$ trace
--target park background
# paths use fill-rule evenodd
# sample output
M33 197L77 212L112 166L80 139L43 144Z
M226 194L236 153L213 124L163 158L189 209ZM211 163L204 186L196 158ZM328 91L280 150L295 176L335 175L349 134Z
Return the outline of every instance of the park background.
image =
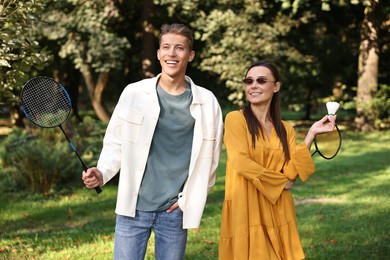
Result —
M0 259L112 259L114 220L117 177L108 184L99 195L83 188L80 177L82 167L59 129L39 129L28 122L21 112L19 102L20 90L29 78L39 75L51 76L66 87L72 99L73 111L64 127L87 164L94 166L100 151L104 132L114 106L123 88L129 83L155 75L161 70L156 56L159 30L162 24L175 22L187 24L194 31L196 59L189 65L187 73L196 83L209 89L217 96L224 113L239 108L245 101L242 80L247 66L259 59L270 59L276 64L281 74L283 118L295 126L299 141L303 139L307 127L325 113L325 101L337 101L342 105L338 113L338 123L342 131L343 145L338 156L330 161L314 156L317 172L305 184L297 182L292 192L296 201L298 225L307 259L387 259L390 255L390 203L388 199L390 188L389 110L390 106L390 2L386 0L258 0L151 0L137 1L115 0L0 0L0 255ZM226 155L223 149L215 187L210 192L201 227L190 231L186 259L217 259L217 252L221 207L224 194L224 171ZM151 241L147 258L152 259L154 245Z

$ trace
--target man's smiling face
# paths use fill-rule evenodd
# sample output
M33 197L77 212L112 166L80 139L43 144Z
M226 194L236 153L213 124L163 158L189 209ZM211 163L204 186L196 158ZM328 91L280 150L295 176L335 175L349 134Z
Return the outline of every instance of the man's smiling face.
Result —
M190 48L188 43L188 39L184 36L177 34L169 33L162 36L159 48L157 52L157 56L160 62L162 69L162 74L166 74L168 76L173 78L178 77L184 77L186 70L188 62L194 58L195 53Z

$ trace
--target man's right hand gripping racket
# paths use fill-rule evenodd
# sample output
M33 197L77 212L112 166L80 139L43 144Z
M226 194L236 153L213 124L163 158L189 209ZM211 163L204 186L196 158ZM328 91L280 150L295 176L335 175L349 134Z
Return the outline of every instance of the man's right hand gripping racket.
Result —
M316 135L314 142L316 150L312 154L312 156L317 153L324 158L329 160L334 158L338 153L341 147L342 141L341 132L336 124L333 131ZM332 115L333 117L336 113L340 105L336 102L327 102L326 105L328 111L328 115Z

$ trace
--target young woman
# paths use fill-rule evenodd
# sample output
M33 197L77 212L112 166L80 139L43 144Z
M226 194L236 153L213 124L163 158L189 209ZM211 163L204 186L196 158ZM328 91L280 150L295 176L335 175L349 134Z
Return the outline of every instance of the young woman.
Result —
M293 127L288 123L281 120L280 111L280 94L281 86L277 70L273 64L264 60L254 64L249 68L243 81L245 85L245 91L248 104L240 110L231 112L226 116L224 142L226 146L227 156L225 192L225 199L223 204L221 228L219 246L219 258L224 260L233 259L305 259L297 228L294 201L289 190L297 177L304 181L316 170L310 152L310 148L315 136L319 133L332 131L335 124L335 117L325 116L319 121L313 124L307 134L303 143L297 145Z

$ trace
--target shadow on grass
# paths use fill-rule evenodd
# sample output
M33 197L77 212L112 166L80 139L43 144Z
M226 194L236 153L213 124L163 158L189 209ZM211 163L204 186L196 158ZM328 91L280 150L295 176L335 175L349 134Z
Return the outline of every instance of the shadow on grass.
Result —
M28 230L32 232L41 232L47 230L48 227L56 229L69 228L88 225L93 221L97 221L106 220L107 216L107 212L102 212L96 211L90 203L83 203L85 204L74 205L52 206L39 209L39 212L31 212L27 208L20 218L0 224L0 229L8 233L20 233L20 230ZM112 213L113 209L112 206L112 200L108 199L98 201L99 208L103 210L110 208ZM112 218L112 216L108 216L108 217Z
M388 160L390 150L386 145L387 137L380 139L381 132L370 136L360 135L347 139L340 154L334 159L330 161L319 158L315 158L317 171L304 185L297 183L297 189L292 191L298 202L311 202L309 203L297 203L297 214L298 224L307 259L387 259L390 254L390 228L388 196L390 192L390 164Z
M369 210L365 204L354 203L350 204L336 205L330 204L326 205L308 204L298 207L297 212L299 223L300 232L307 259L386 259L390 254L390 222L388 219L388 211L374 207ZM315 225L308 225L305 223L312 223L315 222L319 223Z
M17 258L21 257L32 258L39 255L54 251L61 251L71 249L86 244L94 243L98 240L113 239L115 220L114 208L115 206L115 198L99 198L85 199L81 202L77 201L64 202L63 198L56 197L48 198L34 196L24 197L21 204L24 208L14 206L21 201L10 201L7 203L2 203L2 216L4 216L0 222L1 235L0 236L0 255ZM6 211L13 216L5 215Z
M385 172L389 170L389 166L388 159L389 151L383 150L371 152L369 156L365 154L349 155L345 156L341 155L330 161L320 158L316 160L316 172L304 185L298 182L292 193L294 193L304 197L310 197L310 193L313 193L313 189L319 189L313 194L325 193L329 196L338 196L347 193L351 190L357 189L361 189L362 182L366 182L376 178L376 174ZM367 187L362 190L368 195L371 194L375 194L382 195L376 192L383 190L376 187ZM379 182L378 185L382 185Z

